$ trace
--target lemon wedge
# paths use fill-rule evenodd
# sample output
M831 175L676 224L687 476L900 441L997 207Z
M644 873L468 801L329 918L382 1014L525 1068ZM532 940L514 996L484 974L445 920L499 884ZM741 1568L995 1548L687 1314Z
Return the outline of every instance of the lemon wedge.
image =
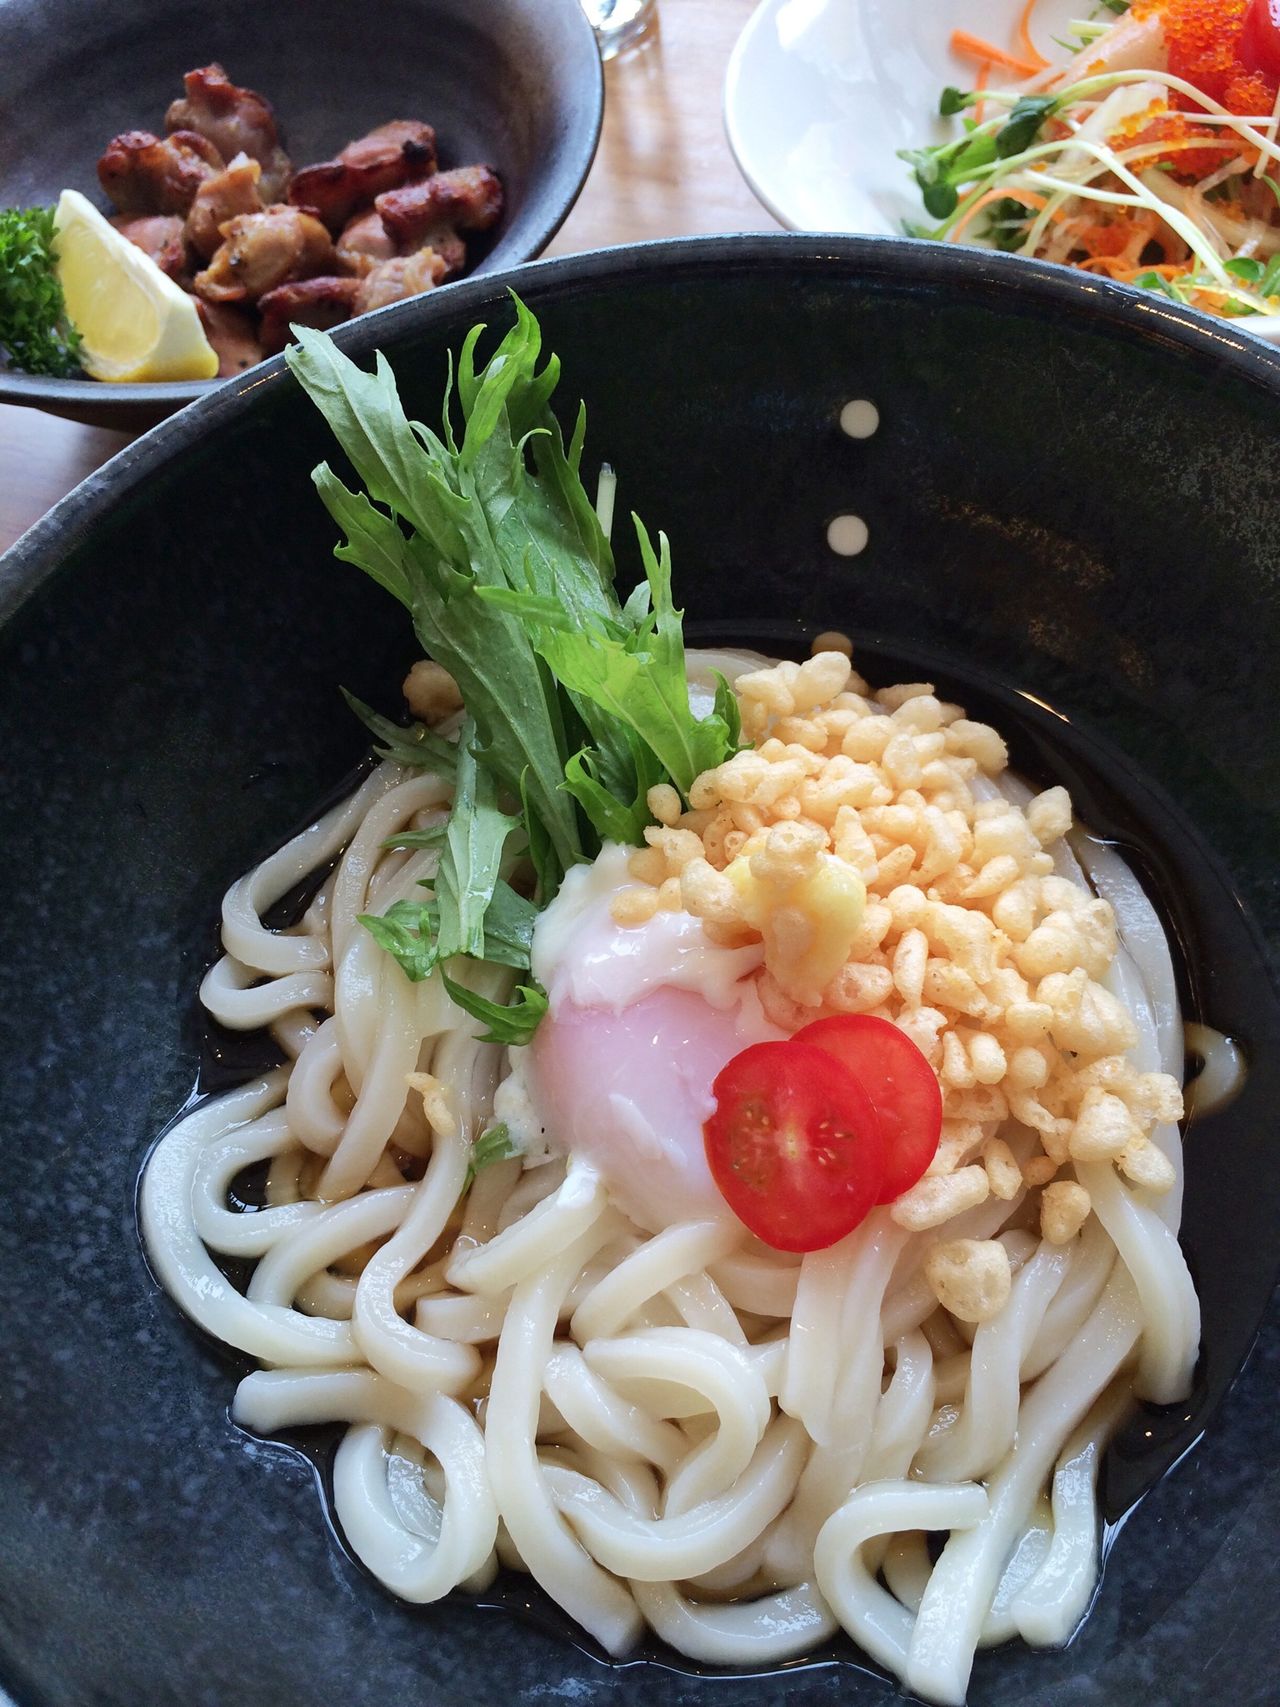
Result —
M120 383L208 379L217 375L218 359L204 334L194 299L182 291L143 251L130 242L78 191L63 190L56 209L57 270L69 318L83 338L80 353L84 369L97 380Z

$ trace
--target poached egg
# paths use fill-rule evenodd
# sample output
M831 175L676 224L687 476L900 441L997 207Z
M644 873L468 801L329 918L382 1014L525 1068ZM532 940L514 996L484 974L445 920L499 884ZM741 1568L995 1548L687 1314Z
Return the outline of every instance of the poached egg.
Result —
M573 869L535 927L531 969L547 992L549 1008L528 1048L513 1052L513 1073L499 1090L494 1109L532 1161L540 1147L553 1154L577 1153L595 1164L615 1201L640 1226L653 1233L681 1220L732 1217L707 1165L702 1126L713 1110L712 1083L728 1061L750 1045L786 1035L763 1015L752 975L764 959L761 944L729 949L709 940L702 922L684 912L660 911L644 925L623 927L612 918L612 902L635 882L627 873L631 848L607 843L593 864Z

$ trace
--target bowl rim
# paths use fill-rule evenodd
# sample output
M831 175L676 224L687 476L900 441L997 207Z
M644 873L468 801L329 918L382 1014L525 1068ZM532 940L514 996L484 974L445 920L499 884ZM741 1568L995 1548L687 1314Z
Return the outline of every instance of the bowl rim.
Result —
M336 328L332 335L344 353L360 361L407 332L453 318L472 320L501 305L513 290L532 302L557 291L631 279L674 278L755 268L824 270L866 281L894 280L944 296L1005 299L1042 308L1047 323L1065 314L1183 354L1216 360L1225 370L1280 399L1280 351L1218 319L1124 285L1026 257L902 237L775 232L666 238L586 251L471 276L443 290L404 300ZM38 519L0 558L0 625L7 621L122 494L135 491L186 446L252 408L263 387L294 383L282 353L230 379L205 387L205 394L130 442Z
M60 379L27 374L0 365L0 403L87 418L79 413L98 400L104 413L123 418L132 410L150 417L175 412L245 378L248 373L260 374L264 361L242 375L207 380L134 383L107 383L86 377ZM508 267L523 265L541 255L576 206L595 160L603 127L605 95L604 68L590 22L579 0L566 0L561 9L567 28L575 38L578 62L572 69L585 80L584 89L592 105L588 124L579 134L569 131L565 158L574 180L568 198L551 210L520 247L523 252ZM475 272L443 288L450 291L473 278L492 277L509 269L505 266L486 274L484 259ZM361 319L377 318L388 312L385 307L368 311Z

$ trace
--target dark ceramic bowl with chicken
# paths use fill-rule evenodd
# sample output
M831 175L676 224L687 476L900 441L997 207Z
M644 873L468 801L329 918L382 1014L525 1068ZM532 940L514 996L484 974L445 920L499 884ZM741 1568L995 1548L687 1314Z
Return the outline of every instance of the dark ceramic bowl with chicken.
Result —
M594 157L604 101L598 51L578 0L385 0L366 10L340 0L310 0L305 8L264 7L245 0L198 6L191 0L123 0L107 9L86 0L6 0L0 7L0 206L52 205L65 187L82 191L195 297L221 366L218 380L130 384L33 376L0 366L0 401L37 406L85 422L141 430L283 346L290 322L328 326L458 278L503 269L539 255L572 207Z

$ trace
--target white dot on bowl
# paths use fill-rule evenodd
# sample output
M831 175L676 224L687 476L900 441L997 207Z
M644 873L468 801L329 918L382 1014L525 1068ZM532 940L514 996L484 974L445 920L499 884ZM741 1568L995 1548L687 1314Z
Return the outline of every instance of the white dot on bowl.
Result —
M845 403L840 414L840 426L847 435L856 439L868 439L875 433L879 425L879 411L874 403L866 399L856 399Z
M832 551L839 555L851 557L860 554L868 544L869 532L866 522L860 517L853 514L837 515L830 523L827 530L827 540Z

